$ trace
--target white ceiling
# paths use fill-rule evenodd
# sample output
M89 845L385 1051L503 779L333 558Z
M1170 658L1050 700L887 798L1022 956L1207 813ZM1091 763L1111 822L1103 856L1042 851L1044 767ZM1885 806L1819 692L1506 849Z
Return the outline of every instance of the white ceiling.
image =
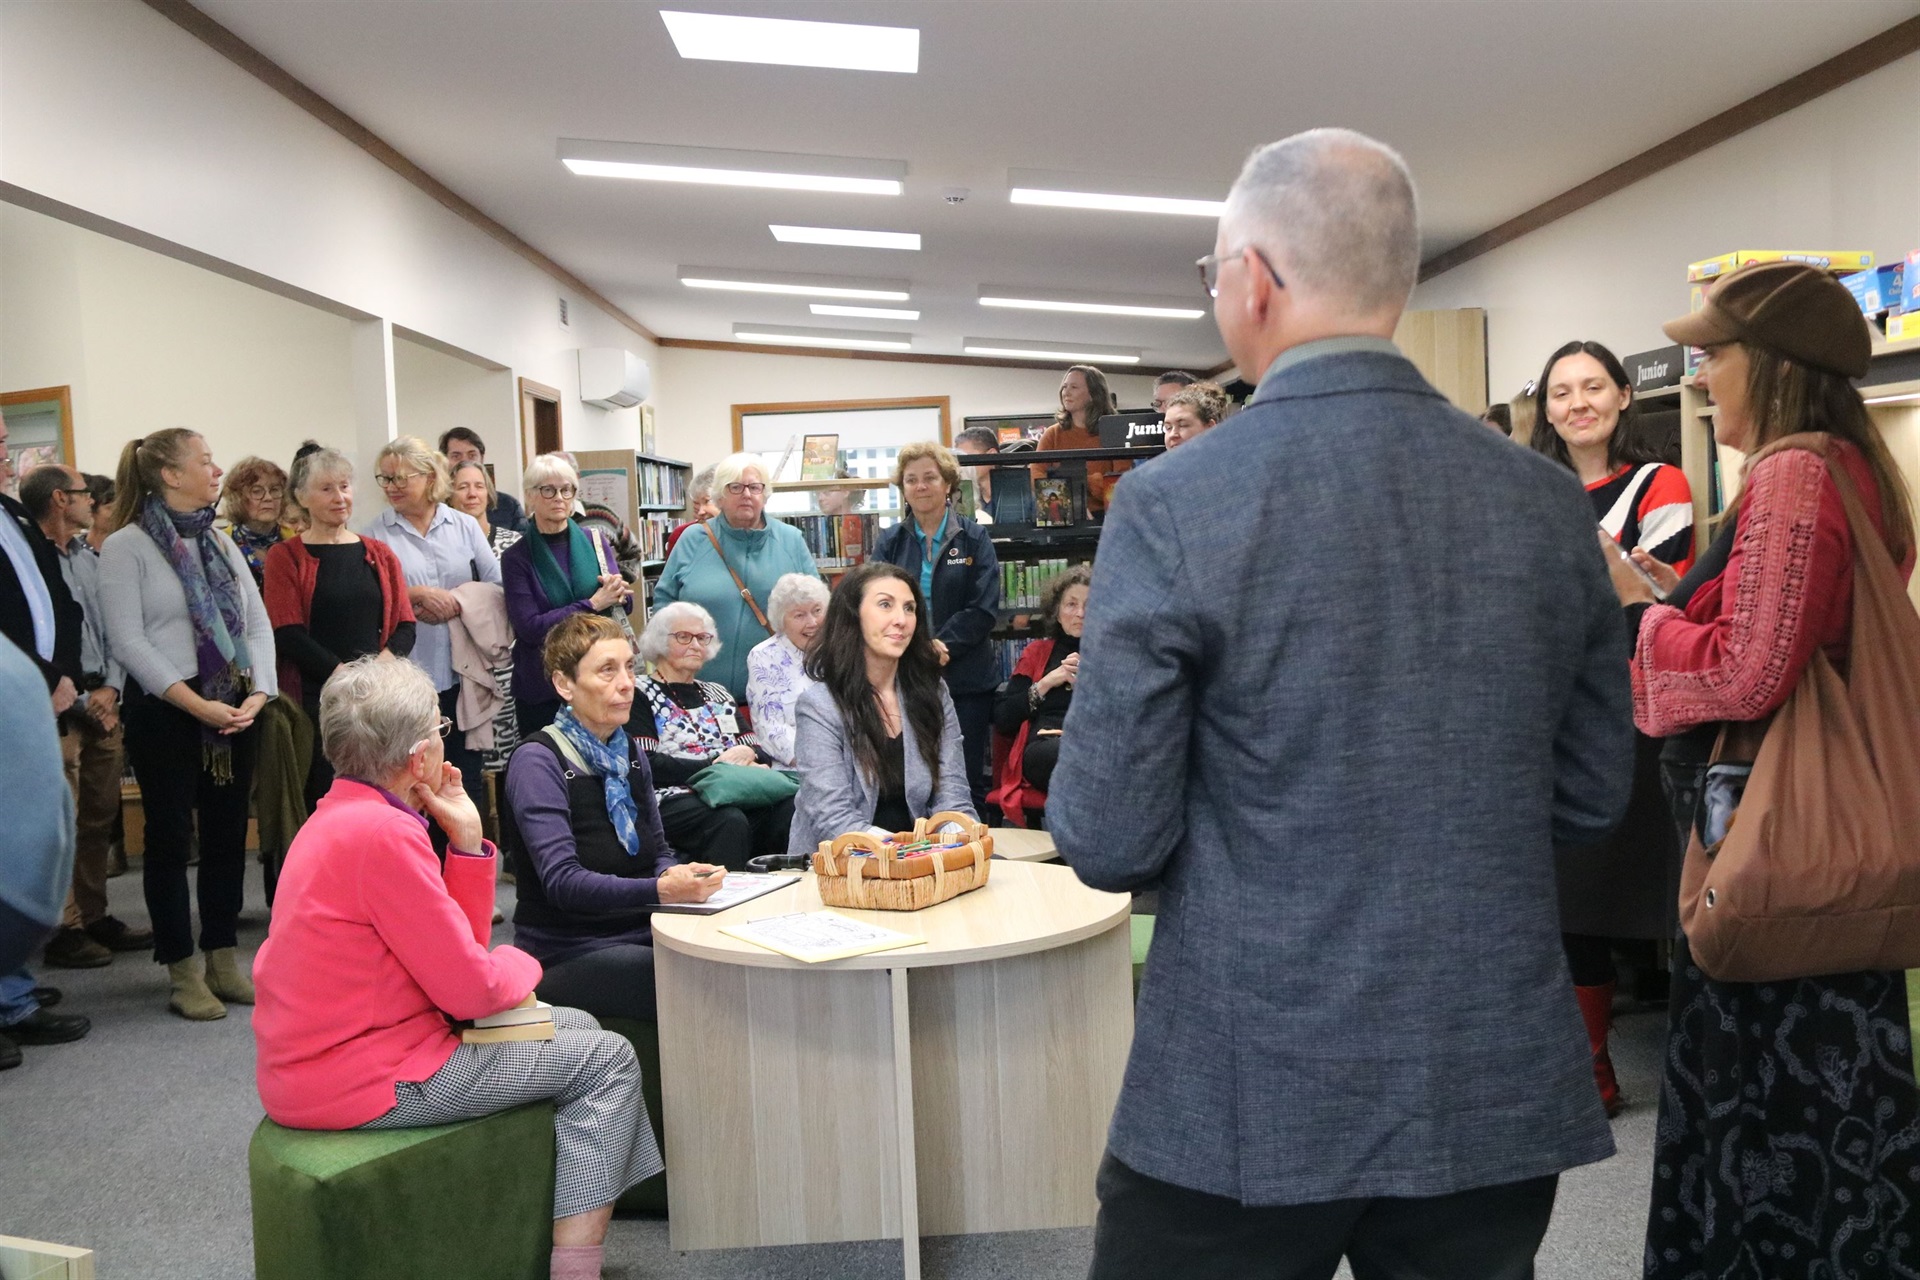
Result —
M1421 190L1429 257L1915 14L1914 0L889 0L677 0L670 8L919 27L922 69L915 75L682 61L652 4L636 0L195 0L199 7L661 335L728 341L734 322L912 332L917 352L958 354L963 336L1143 347L1148 364L1208 366L1224 356L1210 321L1139 320L980 309L979 285L1199 299L1193 259L1213 247L1209 220L1010 206L1008 168L1156 176L1184 195L1196 184L1224 191L1250 147L1310 126L1340 123L1376 135L1406 154ZM574 177L555 158L561 137L907 160L907 193L894 198L729 189ZM805 299L689 291L674 279L678 265L910 279L918 322L813 317ZM921 253L777 243L768 222L922 232ZM957 208L941 199L954 186L972 192Z

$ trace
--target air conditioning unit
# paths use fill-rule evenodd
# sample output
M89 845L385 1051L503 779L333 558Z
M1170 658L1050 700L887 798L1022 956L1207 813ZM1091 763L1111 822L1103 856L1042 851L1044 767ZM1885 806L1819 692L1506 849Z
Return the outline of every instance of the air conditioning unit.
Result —
M630 408L639 404L648 397L651 387L650 369L646 361L631 351L617 348L579 349L579 372L580 396L585 403L610 410Z

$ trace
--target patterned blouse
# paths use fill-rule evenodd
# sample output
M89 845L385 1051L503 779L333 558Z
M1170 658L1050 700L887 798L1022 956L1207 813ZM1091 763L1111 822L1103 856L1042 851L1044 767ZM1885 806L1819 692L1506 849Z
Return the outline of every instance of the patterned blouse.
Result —
M226 524L226 529L250 569L257 588L263 589L265 563L268 552L288 536L288 530L277 525L267 533L258 533L241 524Z
M503 699L494 719L494 748L480 752L484 772L497 773L504 770L508 756L519 743L517 709L512 690L512 664L510 660L492 672ZM490 530L490 545L497 558L523 537L520 531L495 523Z
M684 783L728 749L740 745L755 749L757 758L765 755L755 735L740 726L736 702L724 685L709 681L670 685L649 674L638 681L634 711L627 728L648 757L659 799L666 800L690 790Z
M763 750L780 766L793 769L795 762L795 731L794 709L800 695L817 682L806 676L803 669L805 654L781 633L759 643L749 652L747 694L755 733Z

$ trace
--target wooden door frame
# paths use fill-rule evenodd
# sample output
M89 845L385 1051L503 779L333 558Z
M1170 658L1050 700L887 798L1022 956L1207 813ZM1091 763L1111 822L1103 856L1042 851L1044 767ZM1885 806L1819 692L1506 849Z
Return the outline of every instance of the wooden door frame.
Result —
M0 410L13 406L54 402L58 404L60 417L60 442L63 464L71 468L77 467L75 448L71 389L69 385L0 393Z
M517 381L520 407L520 451L522 472L536 454L537 447L535 402L554 403L557 423L561 433L561 447L564 447L564 414L561 406L562 391L525 377L519 377Z
M940 444L951 447L951 396L927 396L877 399L739 404L732 405L732 449L737 453L743 449L743 418L750 415L876 410L898 408L938 408L940 415Z

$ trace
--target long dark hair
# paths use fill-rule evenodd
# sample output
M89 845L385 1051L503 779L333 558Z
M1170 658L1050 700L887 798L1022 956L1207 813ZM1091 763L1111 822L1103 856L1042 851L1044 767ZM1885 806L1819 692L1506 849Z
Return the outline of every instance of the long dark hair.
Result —
M1571 470L1574 465L1565 443L1548 418L1546 409L1550 375L1559 360L1582 353L1598 361L1616 387L1629 392L1630 397L1608 442L1608 465L1611 470L1626 464L1636 465L1663 460L1642 437L1637 397L1632 396L1632 382L1618 358L1605 345L1589 340L1576 340L1563 345L1548 358L1534 387L1535 416L1530 444L1533 449L1554 459Z
M1086 411L1088 419L1086 429L1093 430L1100 418L1117 412L1115 401L1105 375L1093 365L1076 364L1068 367L1062 375L1077 372L1082 375L1090 396L1090 403ZM1075 425L1071 415L1063 407L1056 412L1055 422L1064 429L1072 429Z
M868 679L866 643L860 613L868 585L880 578L892 578L908 585L915 608L916 625L897 672L904 720L912 727L921 755L937 785L940 774L940 752L945 726L940 663L932 642L930 616L916 579L894 564L875 561L858 567L844 576L831 594L822 626L805 662L805 673L827 687L843 720L859 771L885 791L903 784L887 765L887 736L876 692Z

